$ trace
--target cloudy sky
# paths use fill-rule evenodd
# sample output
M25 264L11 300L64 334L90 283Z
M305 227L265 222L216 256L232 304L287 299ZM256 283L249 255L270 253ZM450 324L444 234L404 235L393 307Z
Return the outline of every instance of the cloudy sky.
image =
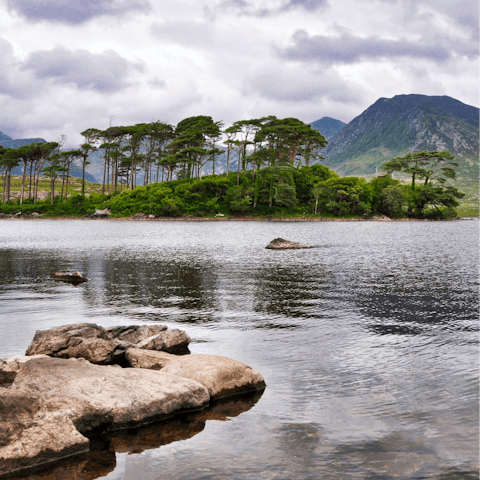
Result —
M101 128L160 120L174 124L189 116L208 115L229 125L236 120L272 115L298 118L308 123L327 115L347 123L381 97L413 93L450 96L470 105L479 106L478 85L478 0L184 0L166 1L144 0L0 0L0 131L15 138L41 137L54 142L64 133L68 138L65 146L76 146L81 140L80 132L89 127Z

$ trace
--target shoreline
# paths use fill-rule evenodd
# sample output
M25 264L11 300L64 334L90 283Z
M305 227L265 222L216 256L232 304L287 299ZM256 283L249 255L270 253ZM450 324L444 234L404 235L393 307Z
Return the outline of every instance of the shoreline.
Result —
M299 218L295 217L273 218L237 217L223 217L219 218L211 217L180 217L170 218L166 217L152 218L136 218L130 217L108 218L70 217L8 217L6 218L0 218L0 220L15 220L30 221L53 220L58 221L62 220L69 221L117 221L150 222L231 222L239 221L244 222L426 222L449 221L472 220L479 220L479 217L459 217L451 219L411 219L407 218L399 219L392 219L384 217L362 218L328 218L324 217L314 218Z

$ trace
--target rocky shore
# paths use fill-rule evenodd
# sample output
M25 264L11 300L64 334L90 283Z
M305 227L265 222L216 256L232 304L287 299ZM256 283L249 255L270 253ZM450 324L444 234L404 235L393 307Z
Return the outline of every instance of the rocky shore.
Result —
M190 337L184 332L161 325L151 325L104 328L94 324L85 323L63 326L44 331L38 331L23 357L0 359L0 476L90 451L90 436L100 433L106 434L115 430L141 426L162 420L182 412L203 409L218 399L247 392L264 390L265 384L262 375L243 363L222 356L189 354Z
M448 219L418 219L406 218L394 219L384 216L362 218L364 217L344 218L320 217L225 217L198 217L194 216L176 217L156 217L152 215L135 215L131 217L116 217L112 218L107 216L95 215L84 217L46 217L39 215L0 214L0 219L5 220L73 220L89 221L91 220L116 221L132 221L155 222L227 222L231 221L254 222L383 222L387 221L398 222L422 222L455 221L463 219L459 217ZM478 220L480 217L467 217Z

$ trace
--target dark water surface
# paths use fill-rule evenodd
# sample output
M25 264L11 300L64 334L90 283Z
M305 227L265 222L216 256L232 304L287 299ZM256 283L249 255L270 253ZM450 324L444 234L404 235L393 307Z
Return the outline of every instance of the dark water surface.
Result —
M36 330L72 323L91 322L104 326L155 323L183 329L192 337L191 352L224 355L242 361L262 373L268 386L262 395L233 398L199 412L158 425L92 440L92 454L62 462L30 478L123 479L455 479L478 478L479 447L478 222L320 222L310 223L208 222L0 221L0 357L23 355ZM277 236L319 247L310 250L268 251L264 245ZM77 287L52 280L53 271L82 271L91 281Z

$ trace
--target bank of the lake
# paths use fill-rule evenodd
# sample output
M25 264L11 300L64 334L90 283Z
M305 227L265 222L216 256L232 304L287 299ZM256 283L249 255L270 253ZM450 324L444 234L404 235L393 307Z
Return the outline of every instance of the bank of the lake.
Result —
M340 217L268 217L199 217L192 216L184 217L156 217L152 218L144 217L113 217L107 218L77 217L35 217L27 215L14 216L0 217L0 221L5 220L43 221L41 220L70 221L74 220L83 221L124 221L147 222L435 222L448 221L471 220L478 220L478 217L458 217L447 219L425 219L403 218L375 217L352 217L344 218Z

